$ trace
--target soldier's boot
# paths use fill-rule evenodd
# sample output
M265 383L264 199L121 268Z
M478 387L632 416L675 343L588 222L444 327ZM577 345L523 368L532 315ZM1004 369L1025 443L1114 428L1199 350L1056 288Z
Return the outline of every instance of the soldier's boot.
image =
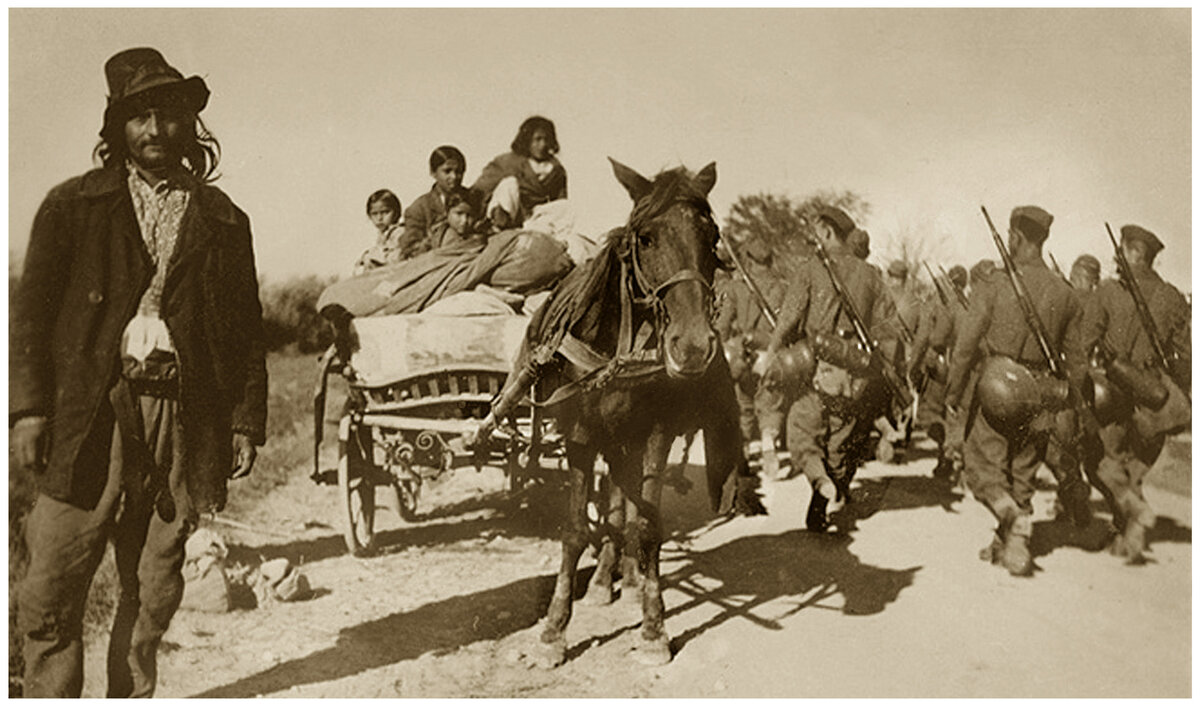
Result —
M1127 505L1131 510L1127 519L1126 525L1121 537L1124 551L1122 555L1126 558L1126 565L1141 565L1146 563L1145 553L1147 549L1147 532L1157 518L1146 502L1138 497Z
M1004 548L1012 525L1021 512L1011 497L1003 496L997 500L986 503L999 522L990 544L979 551L979 559L998 565L1002 562Z
M1033 572L1032 556L1029 547L1029 541L1032 531L1032 516L1028 514L1020 514L1013 521L1006 536L1003 549L1002 562L1004 566L1012 576L1021 577L1031 576Z
M1064 480L1063 485L1058 489L1057 498L1074 526L1079 529L1084 529L1090 526L1093 519L1093 515L1090 504L1091 490L1090 486L1080 478Z
M809 531L820 532L825 532L830 525L827 513L829 502L837 498L837 488L829 478L822 478L813 484L813 490L806 517L806 526Z
M989 545L979 551L979 556L980 560L994 564L1000 563L1004 545L1004 537L1000 529L997 529Z

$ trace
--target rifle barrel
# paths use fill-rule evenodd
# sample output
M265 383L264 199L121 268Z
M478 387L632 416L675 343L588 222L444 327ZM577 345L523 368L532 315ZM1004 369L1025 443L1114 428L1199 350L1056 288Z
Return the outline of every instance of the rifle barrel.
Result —
M731 239L726 241L727 248L730 253L731 259L735 267L742 276L763 315L773 330L777 327L777 318L762 292L741 262Z
M1110 226L1106 221L1105 225L1109 239L1114 248L1117 263L1121 278L1125 280L1144 330L1151 343L1159 363L1164 371L1170 371L1169 361L1146 302L1140 288L1133 275L1132 269L1122 249L1116 239Z
M965 309L969 309L969 303L966 297L958 287L953 282L943 267L939 264L939 270L944 280L954 292L961 306Z
M1034 334L1049 368L1056 377L1063 377L1063 371L1056 352L1051 345L1029 295L1022 281L1006 245L994 225L985 207L980 207L989 227L994 243L999 251L1008 277L1027 324Z

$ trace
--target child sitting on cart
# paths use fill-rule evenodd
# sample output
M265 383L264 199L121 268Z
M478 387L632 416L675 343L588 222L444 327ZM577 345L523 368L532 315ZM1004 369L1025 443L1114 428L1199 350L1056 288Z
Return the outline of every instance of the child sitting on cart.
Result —
M389 189L381 189L372 193L368 198L366 208L367 215L378 231L376 243L362 254L354 267L353 274L358 275L375 268L400 261L399 240L403 232L403 224L401 220L402 208L398 197Z

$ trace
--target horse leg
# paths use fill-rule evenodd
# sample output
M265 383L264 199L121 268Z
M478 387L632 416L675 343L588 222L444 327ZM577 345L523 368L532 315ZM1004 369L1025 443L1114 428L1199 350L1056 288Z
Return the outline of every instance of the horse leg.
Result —
M659 572L659 557L662 541L662 527L660 505L662 482L661 474L666 462L673 437L656 428L650 435L643 450L640 489L635 501L638 506L639 517L635 524L638 542L638 562L642 580L642 609L643 617L639 643L634 652L634 658L640 663L651 666L667 664L672 658L669 640L664 623L664 604L662 599Z
M624 494L616 483L612 482L610 476L608 483L607 511L596 568L590 582L583 603L590 605L609 605L613 599L613 578L617 566L619 547L625 528L625 501Z
M625 510L625 523L621 537L622 549L620 558L621 588L620 599L623 604L640 608L641 591L643 583L639 560L640 549L638 532L639 514L638 507L632 496L627 495L622 497Z
M559 665L565 660L566 646L565 631L571 617L573 588L579 559L587 543L587 526L586 503L596 454L594 450L581 444L568 442L567 453L569 464L569 490L568 513L563 531L561 564L539 642L532 657L538 667L551 668Z

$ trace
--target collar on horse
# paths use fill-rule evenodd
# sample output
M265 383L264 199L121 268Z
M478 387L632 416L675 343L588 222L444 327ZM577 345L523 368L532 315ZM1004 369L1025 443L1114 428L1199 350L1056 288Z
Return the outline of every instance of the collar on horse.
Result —
M619 277L620 313L617 348L611 355L599 351L567 330L556 352L574 369L573 381L559 387L544 401L531 400L536 406L551 406L562 402L583 391L598 389L618 380L646 377L664 372L664 332L670 318L662 298L671 287L687 281L699 282L711 296L712 288L702 274L693 269L681 269L659 285L652 286L642 270L638 255L636 234L631 234L629 248L619 259ZM642 320L634 331L636 308L649 309L654 316Z

